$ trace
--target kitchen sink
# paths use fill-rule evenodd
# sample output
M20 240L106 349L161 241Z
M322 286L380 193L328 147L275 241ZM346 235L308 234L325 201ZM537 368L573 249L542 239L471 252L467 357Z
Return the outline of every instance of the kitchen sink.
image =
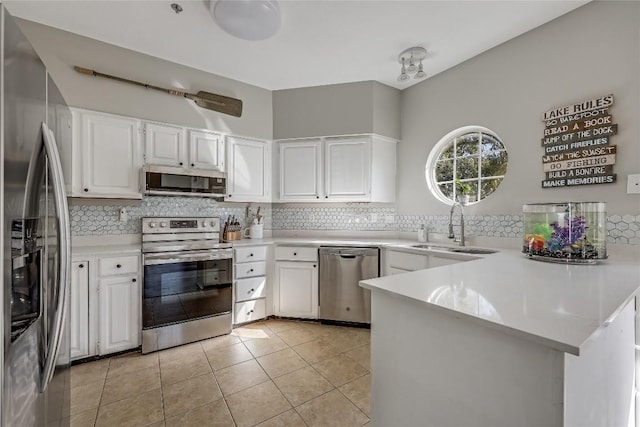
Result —
M430 250L442 250L456 253L477 254L491 254L499 251L495 250L482 248L452 247L448 246L442 246L426 244L421 244L417 245L414 245L411 247Z
M418 245L413 245L412 247L416 248L434 250L445 250L449 251L454 248L447 246L442 246L426 244L420 244Z
M470 248L459 247L455 248L450 248L449 251L452 252L460 253L477 254L490 254L498 252L497 250L488 249L480 248Z

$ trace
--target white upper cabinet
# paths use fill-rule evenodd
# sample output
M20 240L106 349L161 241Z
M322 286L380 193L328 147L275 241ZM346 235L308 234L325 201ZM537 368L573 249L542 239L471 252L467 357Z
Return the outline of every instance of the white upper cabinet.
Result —
M191 169L201 169L219 171L224 171L224 144L222 136L217 133L163 124L147 122L144 126L145 142L145 163L152 165L161 165L179 167Z
M145 163L149 164L182 167L186 157L185 148L185 133L183 128L174 126L154 123L144 123L145 147Z
M139 187L140 177L140 168L142 164L142 145L140 141L140 120L108 114L81 110L74 110L74 136L72 146L71 195L79 197L128 198L140 199L142 195Z
M216 133L203 131L189 130L189 164L190 168L224 171L224 144L222 136Z
M313 139L279 141L279 201L362 202L395 202L396 154L396 141L376 135L365 135L349 137L329 137Z
M279 145L280 177L280 201L293 201L314 199L319 200L322 194L321 184L322 180L322 141L319 139L305 141L288 143Z
M269 142L236 137L227 137L226 143L228 154L227 194L226 201L250 202L270 202L271 152Z
M371 187L370 183L371 175L371 142L370 138L351 139L326 139L325 144L325 198L333 201L342 200L361 200L366 201L370 200Z

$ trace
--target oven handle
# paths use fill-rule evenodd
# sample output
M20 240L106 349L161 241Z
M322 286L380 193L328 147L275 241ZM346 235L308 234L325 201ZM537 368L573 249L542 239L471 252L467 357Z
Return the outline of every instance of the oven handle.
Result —
M232 249L225 249L223 250L197 252L174 252L158 254L157 253L149 254L144 254L143 259L144 265L155 265L175 263L185 262L204 261L211 260L232 259Z

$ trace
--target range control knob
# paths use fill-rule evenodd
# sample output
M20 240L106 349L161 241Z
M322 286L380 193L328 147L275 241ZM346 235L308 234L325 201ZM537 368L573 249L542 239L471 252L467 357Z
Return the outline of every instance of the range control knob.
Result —
M161 222L160 225L160 227L165 228L167 225L167 223L165 222Z
M207 223L206 221L202 221L202 227L205 228L206 228L208 224Z
M149 226L150 228L154 228L156 227L156 223L151 222L150 224L149 222Z
M215 221L211 221L210 225L213 227L216 227L217 226L217 222Z

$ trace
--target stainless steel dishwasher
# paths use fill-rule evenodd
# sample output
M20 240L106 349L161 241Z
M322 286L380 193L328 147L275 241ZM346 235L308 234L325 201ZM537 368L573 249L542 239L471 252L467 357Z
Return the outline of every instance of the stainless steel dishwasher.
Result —
M379 249L370 247L321 247L319 251L319 316L321 320L354 323L370 323L371 315L370 291L359 286L359 281L379 277Z

